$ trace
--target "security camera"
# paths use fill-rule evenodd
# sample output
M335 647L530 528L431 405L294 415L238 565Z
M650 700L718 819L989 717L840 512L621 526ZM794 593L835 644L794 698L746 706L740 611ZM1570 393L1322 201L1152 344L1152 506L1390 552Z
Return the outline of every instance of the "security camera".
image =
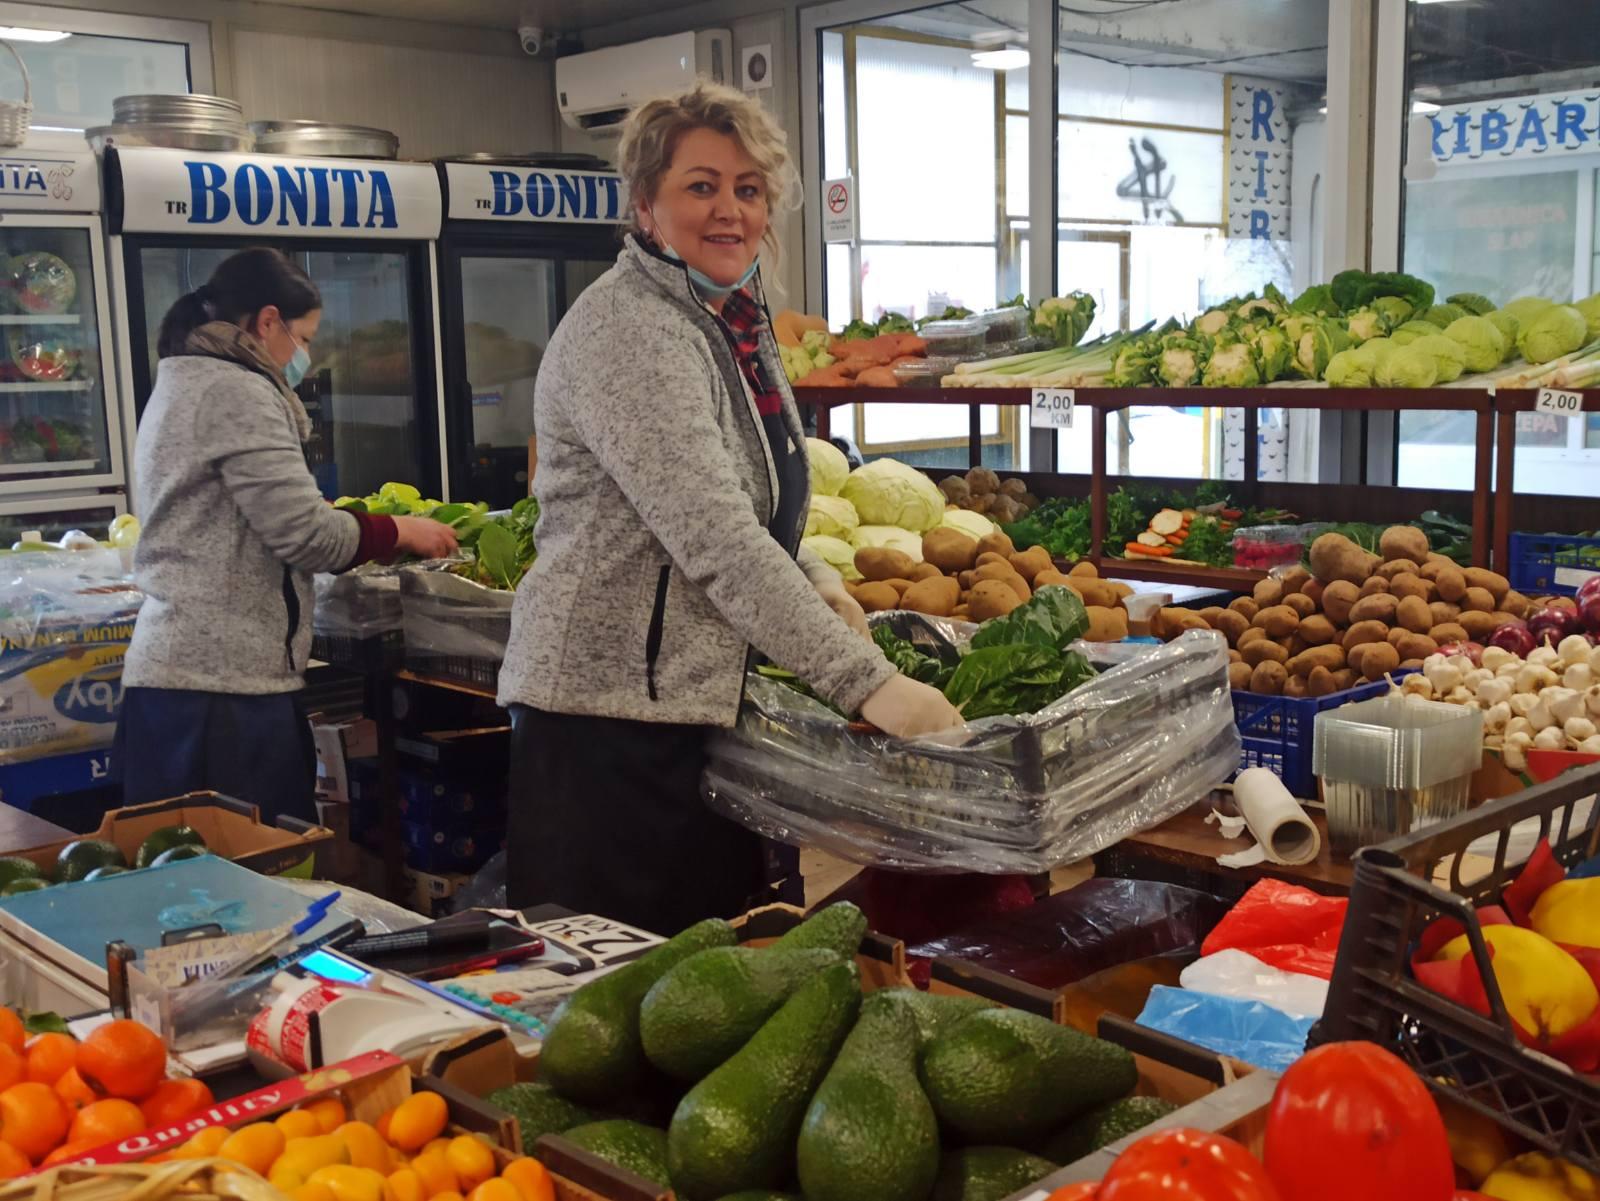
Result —
M524 54L531 56L538 56L545 44L546 38L545 32L542 28L531 25L521 25L517 31Z

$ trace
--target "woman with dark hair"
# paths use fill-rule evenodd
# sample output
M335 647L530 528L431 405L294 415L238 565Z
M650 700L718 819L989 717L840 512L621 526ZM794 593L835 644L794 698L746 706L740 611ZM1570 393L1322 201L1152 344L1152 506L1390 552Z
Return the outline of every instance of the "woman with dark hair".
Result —
M159 369L135 442L133 500L143 525L134 576L145 597L123 668L124 693L115 749L128 805L209 789L255 803L269 822L281 814L314 821L315 759L309 729L296 701L311 641L312 574L341 571L403 552L438 558L456 547L452 529L429 519L375 516L336 510L322 498L304 457L311 422L293 389L306 374L321 315L321 295L306 273L278 251L257 247L222 261L207 284L178 300L164 317L158 339Z

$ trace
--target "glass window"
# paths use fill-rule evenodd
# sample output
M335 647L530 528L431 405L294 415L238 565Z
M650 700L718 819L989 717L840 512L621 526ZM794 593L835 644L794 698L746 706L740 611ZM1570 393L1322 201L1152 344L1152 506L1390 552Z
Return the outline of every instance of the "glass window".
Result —
M1599 215L1596 204L1597 145L1594 134L1600 107L1591 84L1600 59L1600 32L1592 21L1574 21L1562 0L1532 0L1516 7L1412 2L1408 6L1407 80L1401 266L1434 284L1441 295L1470 290L1501 304L1524 295L1564 301L1596 292ZM1600 445L1595 421L1522 414L1517 421L1515 477L1518 492L1600 496ZM1475 425L1470 414L1404 413L1399 422L1396 482L1403 486L1472 487Z

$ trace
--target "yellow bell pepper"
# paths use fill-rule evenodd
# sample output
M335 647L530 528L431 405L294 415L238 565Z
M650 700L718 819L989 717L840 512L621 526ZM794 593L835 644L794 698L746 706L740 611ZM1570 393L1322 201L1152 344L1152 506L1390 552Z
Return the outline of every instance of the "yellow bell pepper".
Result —
M1529 1153L1517 1157L1503 1165L1490 1175L1480 1189L1485 1195L1505 1201L1600 1201L1600 1180L1574 1165L1542 1153Z
M1444 1121L1453 1162L1476 1189L1499 1166L1512 1158L1509 1142L1501 1127L1492 1119L1444 1095L1435 1094L1435 1100Z
M1531 924L1534 930L1555 942L1573 946L1600 948L1600 878L1560 881L1541 894L1531 913Z
M1482 935L1494 950L1493 969L1510 1016L1521 1027L1539 1038L1557 1038L1586 1021L1600 1004L1600 993L1590 975L1574 957L1546 937L1534 931L1511 925L1484 926ZM1435 958L1455 962L1471 953L1468 938L1463 935L1446 944Z

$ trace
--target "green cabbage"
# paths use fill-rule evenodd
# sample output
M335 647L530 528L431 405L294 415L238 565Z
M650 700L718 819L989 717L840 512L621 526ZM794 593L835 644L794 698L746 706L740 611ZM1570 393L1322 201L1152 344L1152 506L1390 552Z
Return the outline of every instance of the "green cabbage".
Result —
M1465 370L1475 373L1491 371L1503 361L1506 348L1505 338L1492 320L1483 316L1467 316L1452 323L1444 330L1444 336L1458 343L1465 353Z
M1437 383L1449 383L1460 377L1464 369L1466 352L1459 343L1441 333L1418 339L1410 345L1408 349L1431 355L1435 360Z
M1518 322L1519 327L1526 324L1534 316L1540 312L1555 305L1555 301L1546 298L1534 296L1525 296L1513 299L1503 306L1498 311L1509 314Z
M1494 310L1495 306L1488 298L1480 294L1464 292L1452 295L1446 298L1446 303L1462 308L1470 315L1483 316Z
M1390 388L1429 388L1437 382L1437 360L1425 351L1419 350L1414 345L1397 348L1392 354L1380 358L1373 376L1374 384L1379 387Z
M1517 342L1521 325L1516 317L1502 309L1487 314L1485 319L1491 322L1501 334L1504 342L1502 362L1508 362L1518 355Z
M1383 336L1388 333L1389 327L1382 315L1373 310L1362 310L1350 315L1347 327L1350 338L1353 343L1359 344L1375 337Z
M1470 315L1465 309L1448 303L1432 305L1418 316L1420 320L1433 324L1440 330L1462 317Z
M1374 367L1384 361L1398 350L1402 344L1396 340L1387 338L1371 339L1362 345L1359 349Z
M945 510L945 496L927 475L892 459L879 459L867 464L850 474L838 493L853 504L863 524L894 526L920 534L939 525Z
M1587 326L1587 337L1589 341L1600 337L1600 294L1596 294L1574 302L1573 306L1584 316Z
M861 525L850 533L849 544L857 550L871 548L888 548L902 551L916 562L922 561L922 535L900 527L887 525Z
M862 577L853 564L855 549L847 542L836 537L821 535L813 535L802 539L801 545L817 554L823 560L840 572L846 580L858 580Z
M1372 377L1375 366L1374 356L1363 347L1349 348L1339 352L1330 359L1325 374L1325 380L1331 387L1346 388L1364 388L1372 386Z
M1397 346L1408 345L1421 337L1432 336L1440 332L1440 327L1424 320L1412 320L1406 322L1393 331L1390 336Z
M859 517L851 503L841 497L816 494L811 497L805 528L805 536L824 535L847 539L851 531L860 525Z
M1587 337L1587 324L1583 315L1573 305L1548 306L1524 324L1518 339L1518 346L1524 356L1530 363L1539 364L1550 362L1583 346Z
M1386 321L1391 329L1411 319L1416 311L1415 306L1410 302L1398 296L1381 296L1372 300L1367 307L1381 315Z
M994 522L982 514L963 509L946 510L940 528L951 528L978 540L996 532L997 528Z
M1356 268L1338 273L1331 282L1332 297L1344 312L1348 312L1366 306L1379 297L1390 296L1402 298L1420 310L1432 304L1435 293L1433 286L1408 274L1393 272L1367 272Z
M807 449L813 495L837 496L851 472L846 455L830 442L813 437L807 439Z

